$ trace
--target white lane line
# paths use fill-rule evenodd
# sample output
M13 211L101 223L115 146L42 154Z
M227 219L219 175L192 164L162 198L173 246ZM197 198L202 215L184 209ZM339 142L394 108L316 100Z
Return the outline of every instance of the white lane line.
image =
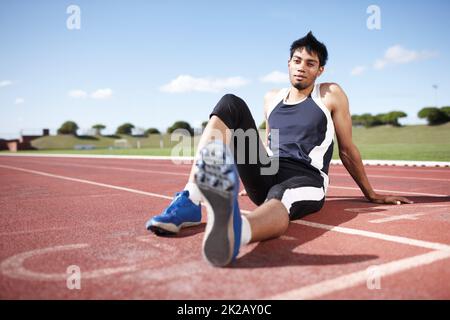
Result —
M364 165L372 166L381 166L379 165L388 166L411 166L432 167L448 167L450 166L450 162L434 161L414 161L394 160L362 160L362 161ZM340 160L331 160L330 164L334 165L338 164L339 165L343 165L342 161Z
M406 214L390 216L385 218L376 219L368 221L370 223L380 224L381 223L396 221L401 220L418 220L418 218L417 217L425 215L425 213L418 213L414 214Z
M147 160L159 160L182 161L186 161L186 163L192 163L193 157L191 156L156 156L134 155L97 155L89 154L91 155L77 154L50 154L28 153L17 153L13 154L9 153L0 153L0 157L36 157L40 158L44 157L61 158L74 158L97 159L124 159Z
M337 226L323 224L304 220L296 220L291 222L311 227L342 233L367 237L397 243L429 249L436 250L445 251L450 253L450 245L426 241L418 240L410 238L398 236L394 236L380 233Z
M159 171L144 169L129 168L110 166L103 166L87 164L64 163L56 162L52 162L51 165L66 166L71 166L85 168L108 169L136 172L143 172L150 173L176 175L189 176L189 173L179 173L164 171ZM370 178L375 178L398 179L414 180L433 181L439 181L450 182L450 179L441 179L427 178L405 177L390 176L380 175L372 175L368 174L367 176ZM352 177L347 173L335 173L331 176ZM43 164L47 164L40 162L30 162L32 163ZM174 163L170 166L176 166ZM185 170L185 168L182 169Z
M449 197L450 195L442 194L423 193L421 192L410 192L394 190L376 189L374 189L374 191L379 192L391 193L396 194L403 194L412 196L413 195L429 196L436 197ZM329 184L329 188L339 189L352 190L360 190L359 188L353 187L336 186Z
M41 232L47 233L56 231L69 230L73 230L75 227L76 229L83 228L95 228L100 226L101 227L105 226L105 223L79 223L81 224L67 226L65 227L46 228L34 229L30 229L18 231L6 232L0 232L0 237L5 236L10 236L33 233L43 233ZM142 219L124 219L120 220L114 220L115 225L116 224L138 222L142 222Z
M443 244L417 240L403 237L386 235L384 234L360 230L321 224L303 220L297 220L292 222L312 227L338 232L369 237L399 243L431 249L438 250L445 250L450 251L450 246ZM43 172L15 167L0 165L0 167L26 172L49 177L93 185L139 194L171 200L174 198L172 197L143 191L139 190L101 183L95 182L88 180L72 178L64 176L56 175ZM244 213L249 213L252 211L244 210L240 211Z
M443 251L436 251L423 255L396 261L379 266L384 275L393 274L405 270L427 264L450 257L450 246L438 243L435 243L402 237L394 236L354 229L320 224L301 220L297 220L296 223L337 232L365 236L377 239L433 249L441 250ZM310 299L319 297L342 289L349 288L364 282L367 278L367 271L361 271L355 273L329 280L317 283L313 285L286 292L269 298L270 299ZM55 178L105 187L124 191L167 199L171 200L171 197L161 195L128 188L121 187L79 179L56 175L38 171L8 166L0 165L2 167ZM136 266L130 266L107 271L107 273L126 272L131 272L136 271ZM29 276L34 277L39 276L28 270L19 268L20 272L24 272ZM5 270L5 260L1 269ZM13 267L17 267L18 263L13 263ZM246 210L240 210L245 213L250 213ZM6 268L6 270L11 270L11 268ZM6 266L11 266L7 263ZM10 263L12 261L6 260ZM94 270L95 276L97 276Z
M450 174L450 169L437 168L429 167L425 168L421 167L408 167L382 166L365 166L366 172L390 172L388 173L394 172L417 173L415 172L424 173L443 173ZM341 165L337 165L330 167L330 172L337 171L346 171L345 166Z
M438 181L449 182L450 184L450 178L448 179L427 178L419 177L410 177L412 176L407 177L403 176L387 175L379 175L367 173L368 178L382 178L393 179L393 180L397 179L402 180L402 179L407 180L411 180L434 181ZM350 175L349 174L341 173L333 173L332 176L341 176L350 177Z
M128 161L133 159L127 159L116 161L118 159L112 159L109 161L107 161L111 159L71 159L65 158L67 159L54 159L57 160L65 160L64 164L73 164L75 160L77 164L82 164L89 165L99 163L103 164L104 166L115 165L123 165L126 161L126 165L130 165L138 167L142 167L144 169L150 167L168 167L172 168L175 166L187 170L193 165L191 164L175 163L171 161L165 160L158 161L150 159L137 162L138 161ZM39 163L49 163L47 162L41 162L38 160L45 160L41 158L39 159L27 158L29 159L23 159L28 162Z
M69 167L73 167L90 168L97 169L116 170L121 171L138 172L142 173L161 174L172 175L181 176L179 175L189 176L189 174L185 173L180 173L172 171L171 172L165 171L159 171L144 169L133 168L129 168L110 166L88 165L82 164L56 163L28 162L26 163L32 164L49 165L53 166L54 165Z
M159 174L178 175L182 175L189 176L189 173L179 173L163 171L158 171L146 169L132 168L128 168L113 166L104 166L89 164L64 163L56 162L48 163L37 161L27 161L27 163L34 164L52 165L65 166L70 166L91 168L104 169L108 169L125 171L136 172L142 172ZM368 178L377 178L398 179L431 181L435 181L450 182L450 178L448 179L427 178L419 177L413 177L382 175L378 175L368 174ZM152 166L160 167L165 166L165 167L170 166L173 168L177 164L152 164ZM338 176L351 177L348 173L333 173L332 176ZM190 167L182 168L182 169L188 171Z
M98 166L94 166L86 165L88 167L95 167L103 169L113 169L129 171L144 172L160 174L167 174L181 176L189 176L189 174L182 173L178 173L162 171L154 171L142 169L135 169L118 167ZM437 194L417 192L409 192L393 190L375 189L373 190L377 192L382 192L398 194L403 194L413 196L413 195L424 196L444 197L448 197L450 195L441 194ZM360 188L354 187L347 187L341 186L329 185L329 188L335 189L356 190L360 191ZM0 165L2 167L15 168L15 167L4 165ZM74 165L82 167L85 165ZM23 169L26 170L28 169Z
M69 158L87 160L93 160L95 161L99 159L106 160L112 160L116 163L116 160L143 160L148 163L137 162L132 165L145 166L167 166L172 167L173 165L184 166L188 168L192 165L192 161L186 161L186 163L180 162L180 159L185 160L190 158L176 157L178 158L164 157L140 156L110 156L106 157L102 156L74 155L48 155L44 154L40 155L34 154L4 154L0 153L0 155L12 157L17 156L24 158L34 158L32 157L41 158L45 157L64 158L71 160ZM418 169L422 167L409 167L405 168L397 166L366 166L366 170L380 171L416 173L418 172L429 173L450 173L450 170L441 170L430 166L429 169ZM342 164L333 164L333 170L346 170ZM163 164L161 163L158 164L150 163L156 161L161 161L168 162ZM347 173L343 174L347 176Z
M322 297L337 291L339 291L366 283L370 277L368 270L362 270L332 279L323 281L307 286L292 290L269 297L263 299L314 299ZM398 260L375 266L380 275L385 277L392 275L414 268L430 264L437 261L449 258L450 256L450 252L438 251L433 251L423 254Z
M17 153L13 154L9 153L0 153L0 156L25 157L56 157L89 158L114 159L138 159L161 160L193 160L193 156L143 156L134 155L129 156L123 155L98 155L88 154L90 155L82 154L59 154L25 153ZM436 161L415 161L393 160L363 160L363 165L380 165L405 166L440 167L450 167L450 162ZM342 160L331 160L330 165L342 165Z
M83 183L98 186L119 190L129 192L150 196L166 199L172 200L174 198L172 197L158 194L139 190L112 185L108 184L100 183L88 180L73 178L65 176L57 175L39 171L33 170L4 165L0 165L0 167L30 173L65 180Z

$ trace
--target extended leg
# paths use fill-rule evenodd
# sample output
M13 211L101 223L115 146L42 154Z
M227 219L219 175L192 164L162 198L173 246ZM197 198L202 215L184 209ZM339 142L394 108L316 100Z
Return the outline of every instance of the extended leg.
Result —
M241 217L238 201L239 177L235 163L230 151L222 141L213 141L201 150L198 165L198 171L195 175L196 184L202 192L208 212L207 224L203 244L203 254L207 261L216 266L226 266L235 259L239 252L240 246L251 241L260 241L280 236L286 231L289 221L289 213L281 201L277 199L272 199L266 202L246 217Z

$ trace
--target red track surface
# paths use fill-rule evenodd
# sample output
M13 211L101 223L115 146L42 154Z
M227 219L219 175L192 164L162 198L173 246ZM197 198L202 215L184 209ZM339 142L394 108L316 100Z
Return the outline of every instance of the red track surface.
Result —
M415 204L398 206L378 205L365 201L356 185L342 166L332 166L330 172L331 183L326 204L321 211L291 224L286 235L278 239L249 245L241 250L238 260L228 268L219 269L210 266L202 259L201 248L204 225L183 230L177 237L158 237L146 231L144 225L146 220L162 211L174 194L184 186L189 172L189 165L176 165L169 161L145 160L11 157L0 157L0 299L301 299L450 299L450 168L366 167L369 178L375 189L409 197ZM77 265L81 271L81 290L67 288L67 267ZM255 208L248 198L240 197L241 209L248 210Z

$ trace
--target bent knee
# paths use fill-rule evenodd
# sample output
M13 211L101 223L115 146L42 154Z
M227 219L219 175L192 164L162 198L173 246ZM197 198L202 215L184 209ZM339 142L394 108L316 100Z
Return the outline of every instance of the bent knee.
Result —
M219 102L219 106L220 105L226 106L229 110L236 110L240 111L249 109L247 105L243 99L233 94L228 93L224 95Z
M228 103L232 103L231 104L242 100L241 98L233 94L229 93L224 95L223 95L220 101Z

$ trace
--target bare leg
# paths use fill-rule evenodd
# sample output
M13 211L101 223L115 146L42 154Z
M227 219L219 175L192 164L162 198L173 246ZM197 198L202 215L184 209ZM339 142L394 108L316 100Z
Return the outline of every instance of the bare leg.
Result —
M231 133L229 129L221 119L217 116L213 115L208 122L207 126L206 126L198 144L197 148L197 152L195 158L196 160L200 150L205 146L212 140L221 140L227 145L229 145L231 138ZM192 165L188 182L195 182L195 173L198 171L194 160L193 166Z
M255 242L279 237L286 232L289 224L289 216L287 210L280 200L276 199L271 199L257 208L249 214L244 214L250 224L252 235L251 242Z

